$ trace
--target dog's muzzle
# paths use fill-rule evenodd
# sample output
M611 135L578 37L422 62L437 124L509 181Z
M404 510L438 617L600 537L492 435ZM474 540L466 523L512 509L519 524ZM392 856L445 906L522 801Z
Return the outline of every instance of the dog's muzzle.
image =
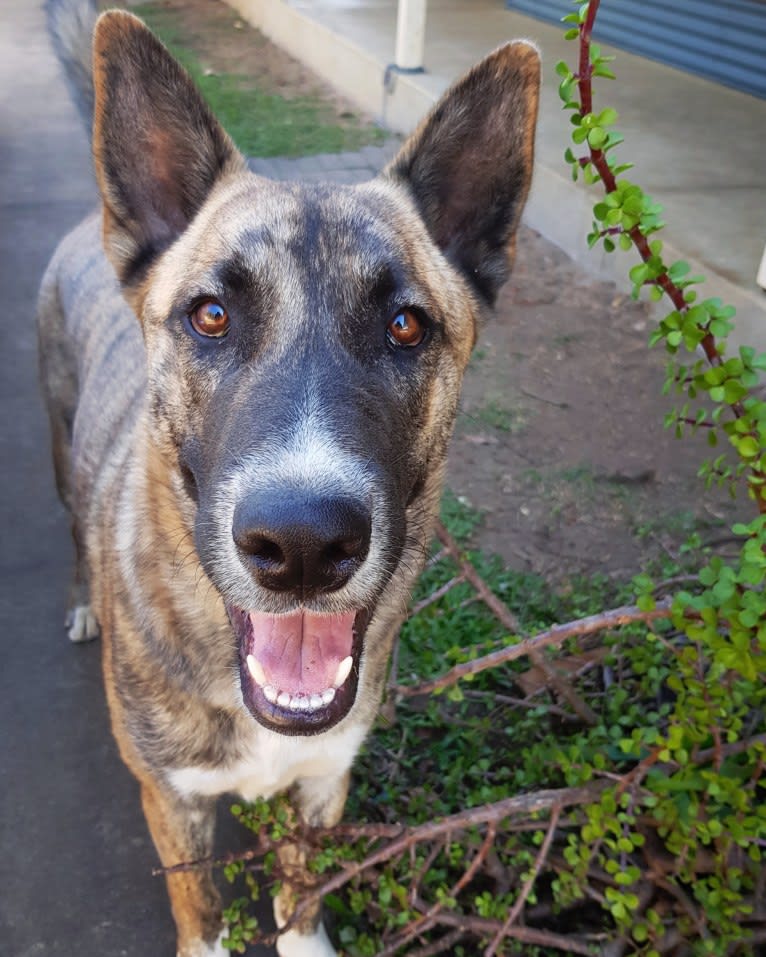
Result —
M315 734L329 729L348 713L356 697L363 637L369 615L363 608L333 614L308 609L304 603L310 601L314 610L325 595L343 588L361 566L370 550L371 514L357 499L313 494L304 490L282 490L252 494L238 503L233 516L232 533L240 558L259 586L290 600L294 610L284 614L271 614L256 610L229 607L229 614L239 642L240 678L244 702L255 718L266 727L287 734Z

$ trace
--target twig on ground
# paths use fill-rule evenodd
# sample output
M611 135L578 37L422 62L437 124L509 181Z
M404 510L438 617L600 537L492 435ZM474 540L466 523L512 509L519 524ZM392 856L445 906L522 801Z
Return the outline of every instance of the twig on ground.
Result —
M570 407L569 403L563 401L559 401L543 396L537 394L523 388L519 390L525 396L544 403L558 408L567 409Z
M458 665L439 677L415 686L398 685L396 691L400 698L424 694L448 687L469 676L525 656L529 656L530 652L553 646L559 646L569 639L638 622L648 622L670 617L672 603L670 598L657 602L655 609L644 611L633 605L623 606L601 613L554 626L529 638L522 638L517 643L503 647L482 657Z
M410 953L409 957L434 957L449 950L463 938L463 932L461 929L457 929L444 935L444 936L429 944Z
M358 875L403 853L412 845L428 842L447 834L476 826L497 824L507 818L524 817L557 807L563 808L587 804L596 800L604 790L613 786L613 782L602 780L593 780L579 787L543 790L517 796L467 810L411 828L404 829L401 835L369 854L362 861L352 862L340 874L336 874L321 884L311 888L301 899L289 920L281 929L282 933L299 921L305 912L327 894L336 891ZM447 915L441 913L436 923L442 923ZM327 829L326 834L337 833L332 829Z
M472 585L479 597L506 629L511 633L521 634L522 632L517 618L510 610L490 589L471 563L464 558L457 543L440 522L436 530L436 534L445 549L457 564L462 577ZM535 649L531 649L529 653L533 662L543 672L550 687L569 704L578 716L588 725L594 726L599 722L596 714L580 697L566 680L544 656Z
M484 957L494 957L498 947L515 923L519 916L546 860L558 823L561 811L560 806L556 805L552 809L550 821L546 833L535 860L532 871L522 887L518 897L514 903L506 920L485 951Z
M514 926L508 929L506 936L531 944L546 947L552 947L562 951L567 954L579 954L593 957L593 948L588 942L571 935L565 936L531 927ZM466 931L483 936L496 932L502 926L500 921L470 916L444 913L439 916L437 923L444 926L459 927Z
M452 588L465 581L465 577L461 574L454 577L433 592L425 598L413 606L409 616L411 618L415 616L431 605L439 600L447 594Z
M570 713L555 705L511 696L490 691L484 692L480 691L466 690L463 696L477 700L483 700L490 698L495 704L530 709L544 708L547 713L557 716L569 721L576 720Z
M438 916L444 908L446 901L437 901L430 909L408 925L396 939L375 957L393 957L397 950L416 937L430 929L437 921ZM453 899L471 882L492 848L496 834L496 824L493 822L488 825L486 834L481 846L460 878L450 890L447 897Z
M463 557L457 542L449 533L440 521L436 527L436 536L457 565L463 578L470 583L481 599L510 633L521 633L521 627L517 618L510 610L489 588L484 580L469 561Z

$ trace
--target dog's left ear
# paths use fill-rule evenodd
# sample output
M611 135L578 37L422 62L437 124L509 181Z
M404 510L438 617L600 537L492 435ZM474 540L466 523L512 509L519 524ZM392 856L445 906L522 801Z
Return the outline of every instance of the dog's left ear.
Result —
M431 235L446 256L464 275L482 299L492 305L510 270L518 225L531 181L540 77L540 57L534 45L516 40L494 51L447 91L383 174L407 186Z
M128 286L140 276L146 266L184 231L220 177L244 168L244 161L209 109L186 72L137 17L121 10L104 13L96 23L93 52L95 104L93 151L95 166L104 205L104 245L121 281Z

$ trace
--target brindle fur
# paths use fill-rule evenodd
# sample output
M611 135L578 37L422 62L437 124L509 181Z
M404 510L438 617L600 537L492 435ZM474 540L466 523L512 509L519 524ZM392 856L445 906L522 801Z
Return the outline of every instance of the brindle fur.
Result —
M167 865L210 854L215 795L231 789L251 798L291 787L297 811L312 825L331 825L342 815L351 761L378 709L390 650L431 535L463 373L480 323L510 269L515 234L530 182L539 75L538 54L523 41L502 46L451 89L380 177L355 188L274 183L250 172L179 66L134 16L111 11L97 21L94 42L94 160L104 206L62 241L43 279L39 308L40 359L60 495L72 515L77 558L70 637L93 638L95 613L102 635L105 678L112 724L122 757L140 782L144 811L162 862ZM238 496L283 480L297 484L374 483L373 544L361 568L344 588L312 599L313 608L335 612L362 605L374 609L365 637L357 699L343 721L314 737L286 737L258 725L241 701L236 642L223 600L275 614L295 606L295 599L256 587L234 551L230 520ZM181 957L220 954L220 901L209 871L170 875L168 883ZM89 23L90 0L51 0L49 7L59 52L74 79L87 75L76 26ZM233 331L224 347L200 345L183 324L191 302L203 294L219 297L232 317ZM431 339L414 354L392 353L383 332L394 310L413 304L430 317ZM315 912L278 940L281 955L333 954ZM293 893L287 883L274 908L281 926L290 916ZM300 854L287 850L282 866L300 871ZM78 91L87 118L90 88ZM339 454L347 471L331 463Z

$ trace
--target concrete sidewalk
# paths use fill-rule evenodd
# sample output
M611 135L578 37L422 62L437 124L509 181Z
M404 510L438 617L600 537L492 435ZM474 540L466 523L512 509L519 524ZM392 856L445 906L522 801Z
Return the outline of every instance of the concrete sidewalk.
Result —
M384 0L226 0L248 20L358 104L397 131L409 131L451 81L492 48L511 37L531 37L543 51L544 71L535 181L525 220L594 274L627 285L627 272L636 259L629 253L606 254L588 250L584 239L591 226L592 198L586 189L573 184L563 159L570 128L558 97L554 64L560 59L574 61L577 45L564 41L562 29L507 10L501 0L428 0L424 75L394 76L391 92L384 90L384 73L394 54L396 2ZM668 257L688 259L694 272L708 276L705 295L717 295L738 307L737 338L766 349L766 296L754 282L766 238L766 102L636 56L604 47L605 52L616 52L617 82L600 81L596 89L596 106L615 105L620 115L617 126L627 139L620 154L636 164L630 176L664 206L668 227L662 234Z

